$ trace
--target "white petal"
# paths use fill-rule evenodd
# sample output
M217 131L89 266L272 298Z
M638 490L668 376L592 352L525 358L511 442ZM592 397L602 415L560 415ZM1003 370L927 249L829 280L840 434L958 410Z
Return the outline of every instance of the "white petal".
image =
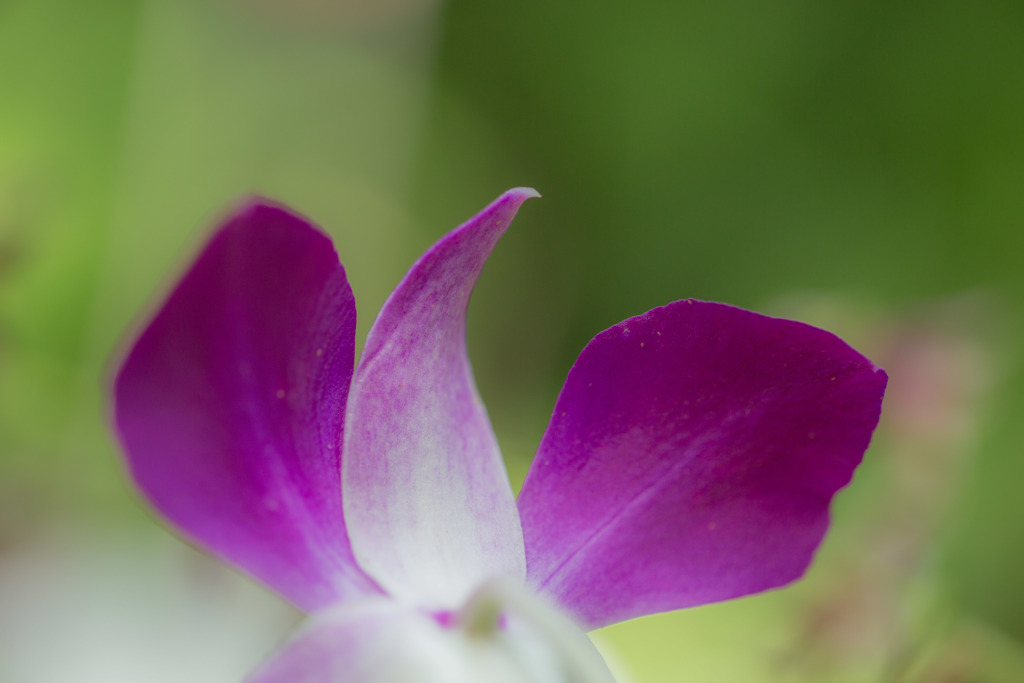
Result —
M368 335L347 403L342 468L344 517L357 563L390 595L440 609L454 609L468 598L469 592L487 578L501 573L524 578L526 565L521 528L511 486L487 415L475 387L466 350L465 317L470 295L486 259L523 202L536 192L519 188L506 193L472 219L443 238L422 256L388 299Z

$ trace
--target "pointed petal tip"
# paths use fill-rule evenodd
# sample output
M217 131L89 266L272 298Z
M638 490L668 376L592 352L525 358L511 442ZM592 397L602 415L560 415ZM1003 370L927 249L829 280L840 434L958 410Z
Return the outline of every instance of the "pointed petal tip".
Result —
M523 201L532 198L539 198L542 196L536 189L529 187L515 187L504 193L504 196L515 197Z

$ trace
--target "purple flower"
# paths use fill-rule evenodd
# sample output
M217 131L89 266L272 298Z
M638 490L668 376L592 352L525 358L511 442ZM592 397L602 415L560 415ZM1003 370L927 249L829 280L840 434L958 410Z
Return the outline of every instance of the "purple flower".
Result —
M486 412L475 389L466 350L465 317L471 291L490 252L532 190L515 188L438 242L420 258L385 303L354 372L355 304L345 273L327 236L284 208L252 201L222 225L131 350L116 379L116 424L132 475L152 504L195 543L242 568L312 615L305 627L252 677L251 682L518 681L610 681L610 676L580 627L596 628L633 617L733 598L786 584L803 574L827 528L830 499L850 480L876 426L886 379L884 372L833 335L816 328L715 303L681 300L622 322L593 338L571 369L518 500L514 498Z

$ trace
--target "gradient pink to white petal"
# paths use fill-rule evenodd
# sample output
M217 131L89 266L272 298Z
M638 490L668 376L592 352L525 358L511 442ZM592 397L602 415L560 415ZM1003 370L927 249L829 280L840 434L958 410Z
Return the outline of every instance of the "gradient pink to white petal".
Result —
M588 629L656 612L727 599L783 585L802 575L827 529L830 500L852 478L878 421L886 374L831 333L720 304L686 300L659 307L598 334L572 367L518 501L514 499L489 420L475 388L464 339L467 302L485 261L533 189L512 189L424 253L391 295L370 331L363 356L354 371L355 303L330 240L309 222L280 207L253 200L222 225L131 349L115 381L115 421L132 476L151 503L189 539L256 577L313 616L305 630L251 679L263 683L342 680L357 683L405 680L393 671L419 671L424 680L442 680L447 666L481 680L517 657L552 663L538 680L569 681L580 658L557 645L565 628L528 597L506 603L518 641L496 625L488 645L500 651L465 650L459 614L494 579L523 583ZM410 636L402 643L377 636L391 627ZM366 640L373 654L338 657ZM555 634L548 653L541 633ZM603 666L587 680L606 680Z

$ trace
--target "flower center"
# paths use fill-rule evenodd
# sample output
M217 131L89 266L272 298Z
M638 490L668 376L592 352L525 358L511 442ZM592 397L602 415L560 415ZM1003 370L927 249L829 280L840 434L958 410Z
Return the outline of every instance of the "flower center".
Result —
M486 648L498 647L528 668L528 662L547 672L562 672L550 680L593 683L613 683L612 678L600 656L584 632L568 618L518 581L510 577L500 577L485 582L470 597L461 609L435 614L434 618L443 627L461 632L468 642ZM530 680L547 681L546 677L541 676Z

